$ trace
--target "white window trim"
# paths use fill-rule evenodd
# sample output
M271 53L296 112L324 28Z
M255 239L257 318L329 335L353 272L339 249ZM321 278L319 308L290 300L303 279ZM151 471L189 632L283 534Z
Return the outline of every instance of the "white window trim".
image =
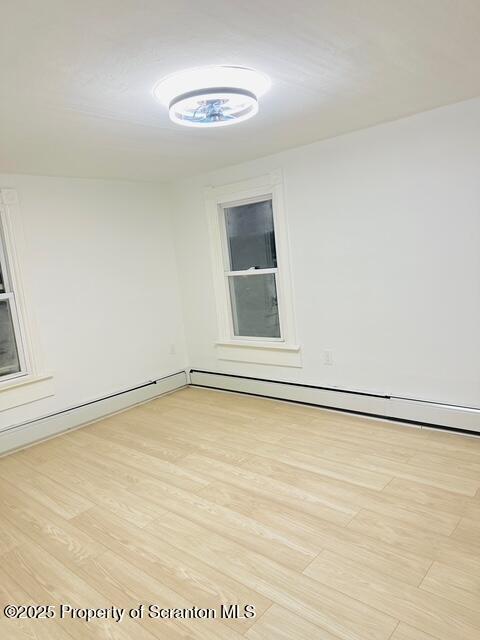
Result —
M4 375L0 365L0 382L5 383L25 376L28 372L28 366L27 357L20 316L18 312L17 295L17 291L14 271L12 267L12 262L9 249L11 235L5 210L0 206L0 266L6 291L0 294L0 301L7 301L12 323L18 358L20 371Z
M28 294L25 284L21 267L24 262L25 250L21 225L19 204L16 190L9 188L0 188L0 220L5 248L5 259L8 265L8 272L7 276L14 294L16 311L14 321L16 325L16 336L21 342L21 372L0 380L0 411L2 411L53 395L53 376L45 371L40 358L40 352L31 308L28 302Z
M289 258L289 246L283 187L282 171L278 170L267 175L234 184L205 188L206 207L210 236L211 257L216 303L218 330L218 338L216 342L217 357L223 360L300 367L301 363L300 347L297 343L293 304L292 279ZM258 201L262 198L272 198L277 259L276 279L281 339L234 337L227 274L225 270L225 254L224 245L226 241L223 210L226 205L235 205ZM271 271L272 270L256 270L256 274Z

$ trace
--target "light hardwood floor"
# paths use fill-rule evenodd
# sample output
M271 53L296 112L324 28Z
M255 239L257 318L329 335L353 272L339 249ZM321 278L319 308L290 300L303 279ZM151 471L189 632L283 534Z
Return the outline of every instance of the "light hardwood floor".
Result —
M480 632L480 439L389 424L309 407L213 391L189 388L0 459L0 595L2 610L5 604L66 604L84 608L117 606L128 609L150 603L172 608L207 607L218 609L222 603L255 604L256 618L233 620L137 620L80 622L76 620L7 620L0 611L0 638L52 640L117 639L288 640L479 640Z

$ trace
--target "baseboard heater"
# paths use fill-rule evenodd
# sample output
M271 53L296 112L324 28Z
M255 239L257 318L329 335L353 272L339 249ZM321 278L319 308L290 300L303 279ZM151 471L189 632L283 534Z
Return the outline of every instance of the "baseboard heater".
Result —
M46 439L58 434L103 418L128 408L155 398L171 391L184 387L188 384L187 371L181 371L125 390L69 408L57 412L25 423L14 425L0 431L0 455L26 446L38 441Z
M190 383L195 386L237 392L312 405L321 407L414 424L421 426L442 428L480 435L480 409L425 401L415 399L365 393L357 391L330 388L280 381L226 374L192 369L190 373Z

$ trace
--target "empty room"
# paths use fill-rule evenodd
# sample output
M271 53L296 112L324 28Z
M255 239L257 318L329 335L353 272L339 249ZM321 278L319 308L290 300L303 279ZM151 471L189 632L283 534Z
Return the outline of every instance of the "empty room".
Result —
M245 0L241 2L140 0L1 0L0 33L0 639L11 640L476 640L480 639L480 5L479 0Z

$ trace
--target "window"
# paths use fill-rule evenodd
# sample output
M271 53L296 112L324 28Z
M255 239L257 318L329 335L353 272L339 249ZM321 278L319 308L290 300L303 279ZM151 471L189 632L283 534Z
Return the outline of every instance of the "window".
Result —
M212 255L216 294L219 330L217 349L220 359L226 359L300 367L299 348L295 341L286 223L284 214L281 175L277 172L263 178L234 185L207 189L207 203L212 241Z
M26 367L18 317L17 305L6 253L6 245L3 224L0 228L0 382L26 374Z
M276 280L277 276L277 264L272 199L245 204L223 207L226 238L228 253L225 257L234 335L251 338L281 339Z
M0 433L5 423L1 415L3 411L49 397L54 395L54 380L52 374L45 371L39 352L31 309L27 302L26 292L23 283L21 267L25 260L25 253L19 204L16 189L0 188Z

